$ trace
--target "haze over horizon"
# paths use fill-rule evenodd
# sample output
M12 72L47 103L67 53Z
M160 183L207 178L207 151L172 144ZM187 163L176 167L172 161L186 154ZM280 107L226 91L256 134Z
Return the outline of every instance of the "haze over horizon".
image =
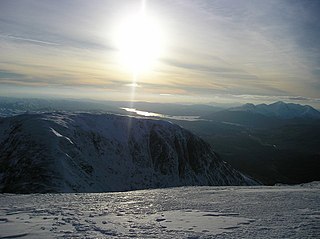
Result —
M241 0L215 1L198 0L194 1L168 0L142 1L101 1L97 0L89 1L38 1L34 0L16 1L3 0L0 4L0 96L43 97L48 96L97 99L104 100L136 100L158 102L183 102L202 103L215 102L224 103L239 102L268 103L280 100L284 101L311 105L320 108L320 28L320 1L245 1ZM132 16L140 13L142 4L145 18L132 27L126 23ZM125 50L126 65L120 58ZM132 65L140 70L133 74ZM144 69L140 71L141 64Z

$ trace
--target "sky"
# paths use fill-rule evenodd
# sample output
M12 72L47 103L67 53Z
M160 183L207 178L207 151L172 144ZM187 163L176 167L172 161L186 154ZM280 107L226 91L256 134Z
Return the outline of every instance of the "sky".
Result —
M0 5L0 96L46 97L63 97L111 100L136 100L162 102L206 103L215 102L251 102L255 103L281 101L313 105L320 109L320 0L267 0L222 0L136 0L89 0L52 0L1 0ZM144 12L156 25L148 30L150 35L143 35L143 38L152 40L158 30L161 36L161 51L148 69L137 73L123 63L117 35L126 19L140 12L144 2ZM138 34L130 31L126 41L131 42L140 39ZM143 42L147 49L148 41Z

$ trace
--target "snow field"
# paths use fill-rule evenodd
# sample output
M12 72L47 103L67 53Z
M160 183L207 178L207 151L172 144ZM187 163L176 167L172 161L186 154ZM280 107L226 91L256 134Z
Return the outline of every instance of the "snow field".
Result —
M147 190L113 193L53 194L36 194L24 195L2 194L0 198L0 238L146 238L320 238L320 188L317 184L310 186L245 187L189 187Z

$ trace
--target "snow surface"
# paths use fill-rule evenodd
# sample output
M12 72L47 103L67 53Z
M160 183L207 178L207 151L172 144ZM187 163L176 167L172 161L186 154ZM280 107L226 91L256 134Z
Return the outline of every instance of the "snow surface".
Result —
M7 238L147 238L320 238L320 183L316 183L296 186L252 187L189 187L147 190L116 193L59 194L34 194L24 195L2 194L0 198L0 238Z

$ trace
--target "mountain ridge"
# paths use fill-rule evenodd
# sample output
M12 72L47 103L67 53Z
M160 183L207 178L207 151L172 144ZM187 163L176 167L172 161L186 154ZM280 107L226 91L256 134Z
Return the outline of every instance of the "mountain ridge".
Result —
M57 113L50 113L22 115L0 119L0 191L5 192L90 192L123 191L150 188L195 185L246 185L255 184L255 182L246 177L221 160L208 144L188 131L170 122L107 114L71 113Z
M303 105L292 103L286 103L282 101L278 101L271 104L259 104L255 105L251 103L248 103L238 107L234 107L228 110L233 111L245 111L254 113L258 113L267 116L272 117L276 117L282 119L306 118L309 119L320 119L320 112L309 105Z

